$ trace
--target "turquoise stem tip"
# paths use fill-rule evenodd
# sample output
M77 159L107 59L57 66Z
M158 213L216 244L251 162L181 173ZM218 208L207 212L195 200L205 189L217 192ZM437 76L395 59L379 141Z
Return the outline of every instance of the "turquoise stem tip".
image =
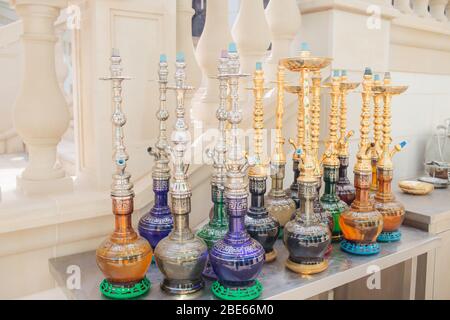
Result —
M176 55L176 61L179 62L185 62L185 56L184 52L178 52Z
M161 54L160 57L160 62L167 62L167 55L165 54Z
M231 42L228 47L228 52L231 53L237 53L237 48L236 43L232 42Z
M340 73L341 74L339 70L333 70L333 77L340 77Z
M258 71L262 70L262 63L260 62L256 62L256 70Z
M306 42L302 42L301 45L301 51L309 51L309 44Z
M341 76L347 76L347 70L341 70Z
M407 145L407 141L401 141L399 144L402 149Z
M364 75L372 75L372 71L370 67L366 67L364 73Z
M377 81L381 80L380 79L380 75L379 74L375 74L374 76L374 80Z

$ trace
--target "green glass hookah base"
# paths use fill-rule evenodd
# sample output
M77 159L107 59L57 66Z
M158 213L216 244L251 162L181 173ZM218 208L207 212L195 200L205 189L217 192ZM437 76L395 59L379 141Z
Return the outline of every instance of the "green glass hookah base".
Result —
M284 227L280 227L279 230L278 240L279 239L283 239L284 233Z
M243 288L229 288L225 287L216 281L212 284L211 289L212 293L217 297L223 300L253 300L258 298L261 294L263 290L263 287L259 281L255 279L255 283L251 286Z
M147 293L151 288L151 284L149 280L145 277L133 286L129 287L114 285L109 282L105 279L101 282L100 287L100 291L105 297L113 299L123 300L135 298L143 295Z

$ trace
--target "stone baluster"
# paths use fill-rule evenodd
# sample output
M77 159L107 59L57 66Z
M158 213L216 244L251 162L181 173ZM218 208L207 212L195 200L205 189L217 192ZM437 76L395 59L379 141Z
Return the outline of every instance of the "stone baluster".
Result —
M27 167L17 179L17 187L26 194L32 194L71 191L73 184L72 180L56 161L56 148L69 124L70 115L67 103L62 93L57 80L55 64L55 44L57 40L54 24L60 13L60 9L67 6L67 0L10 0L23 22L23 33L22 38L24 53L24 72L20 92L17 98L13 113L15 128L25 143L27 148L29 159Z
M449 0L430 0L430 13L433 18L441 22L446 22L448 21L447 17L445 13L446 8L447 4L448 6ZM448 11L447 14L448 16Z
M227 47L232 40L228 20L228 1L220 0L208 0L207 3L205 27L197 45L196 54L197 60L202 72L202 82L201 86L197 91L192 101L191 120L212 124L215 120L215 115L214 111L219 103L219 84L217 79L215 79L217 71L217 60L222 50Z
M263 0L246 0L241 2L238 15L232 29L233 38L237 45L241 61L241 72L245 74L253 74L255 65L257 61L264 60L265 55L270 45L269 27L265 17ZM250 78L241 80L244 82L240 87L240 92L239 96L242 103L248 100L250 92L245 89L252 87L252 80ZM251 104L243 105L243 113L251 112L252 108ZM250 119L245 119L242 121L247 121Z
M301 25L301 15L296 0L271 0L268 5L265 11L266 19L269 26L272 44L271 54L264 67L266 76L269 81L274 81L277 79L278 65L280 58L290 57L290 47Z
M195 12L192 8L192 0L177 0L177 15L176 42L177 52L185 52L186 72L189 76L190 82L196 89L200 86L201 78L201 71L196 59L192 35L192 18Z
M420 17L425 18L430 18L431 16L428 10L429 0L412 0L413 8L415 14Z
M394 7L404 14L411 14L413 11L411 7L411 1L409 0L394 0Z

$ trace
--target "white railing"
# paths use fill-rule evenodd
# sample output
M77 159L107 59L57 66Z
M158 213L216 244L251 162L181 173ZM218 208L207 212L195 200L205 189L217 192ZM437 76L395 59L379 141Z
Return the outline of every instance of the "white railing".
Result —
M413 15L422 18L428 19L432 19L436 21L445 23L450 22L450 4L448 0L393 0L394 7L404 14Z

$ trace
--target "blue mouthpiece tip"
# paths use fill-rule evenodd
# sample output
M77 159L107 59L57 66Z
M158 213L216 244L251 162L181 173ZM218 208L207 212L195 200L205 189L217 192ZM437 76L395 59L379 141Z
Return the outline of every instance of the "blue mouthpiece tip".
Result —
M347 76L347 70L341 70L341 76Z
M185 62L185 56L184 52L178 52L176 55L176 61L179 62Z
M306 42L302 42L301 45L301 51L309 51L309 44Z
M160 62L167 62L167 55L165 54L161 54L160 57Z
M340 70L333 70L333 77L340 77L341 73Z
M381 80L380 79L380 75L379 74L375 74L374 76L374 80L377 81Z
M236 43L233 42L229 44L228 48L228 52L231 53L237 53L237 48Z
M407 145L407 141L401 141L403 142L399 142L401 143L399 144L401 148L403 148Z
M297 150L296 148L296 153L297 155L301 155L302 153L302 149L298 148Z
M260 62L256 62L256 70L258 71L262 70L262 63Z

